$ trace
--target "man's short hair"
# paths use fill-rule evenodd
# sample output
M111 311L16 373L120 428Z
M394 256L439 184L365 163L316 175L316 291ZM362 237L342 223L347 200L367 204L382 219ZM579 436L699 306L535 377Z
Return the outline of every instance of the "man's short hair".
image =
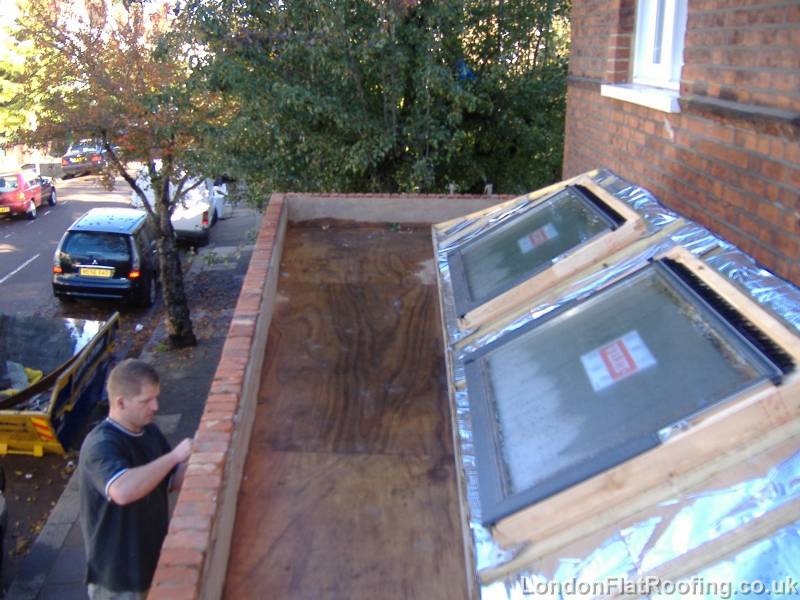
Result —
M147 362L137 359L125 359L112 369L107 381L107 389L109 400L119 397L130 399L140 394L144 384L159 385L159 376L156 370Z

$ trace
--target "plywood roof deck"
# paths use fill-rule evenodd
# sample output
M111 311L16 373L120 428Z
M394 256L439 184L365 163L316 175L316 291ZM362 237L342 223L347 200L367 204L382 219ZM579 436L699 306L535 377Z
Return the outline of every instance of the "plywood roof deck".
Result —
M290 223L284 245L273 318L268 340L256 413L238 502L224 598L466 598L463 551L434 266L429 226L395 227L324 221Z

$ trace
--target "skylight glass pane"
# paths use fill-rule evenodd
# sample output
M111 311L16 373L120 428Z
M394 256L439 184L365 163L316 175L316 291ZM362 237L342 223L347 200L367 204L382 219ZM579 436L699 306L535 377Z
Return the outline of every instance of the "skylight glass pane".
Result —
M529 504L602 471L658 443L658 432L773 375L774 368L679 282L666 274L665 270L651 266L583 302L480 354L467 369L470 403L483 402L486 418L475 433L482 483L493 479L499 483L499 499L525 492ZM486 480L486 467L497 472ZM485 464L491 456L496 464Z
M654 36L652 63L657 65L661 63L661 56L664 33L664 22L665 0L656 0Z
M513 286L519 281L547 268L560 256L600 233L610 228L607 220L572 188L567 188L523 214L473 242L463 249L462 256L466 281L470 298L476 303L480 303Z

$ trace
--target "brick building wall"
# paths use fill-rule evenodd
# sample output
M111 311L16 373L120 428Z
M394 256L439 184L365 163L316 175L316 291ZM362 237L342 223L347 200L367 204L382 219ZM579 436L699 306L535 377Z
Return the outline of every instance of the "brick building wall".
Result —
M574 0L572 11L572 51L568 89L564 178L603 165L654 193L662 202L738 245L774 272L800 285L800 1L689 0L679 99L680 113L663 112L624 100L601 96L600 85L629 82L637 0Z

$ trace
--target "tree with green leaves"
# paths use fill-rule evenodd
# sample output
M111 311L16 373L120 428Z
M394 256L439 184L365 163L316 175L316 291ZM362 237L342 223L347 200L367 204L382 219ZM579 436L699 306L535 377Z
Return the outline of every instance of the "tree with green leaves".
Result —
M13 48L13 40L5 36L0 39L0 143L5 143L5 132L11 130L17 130L29 127L32 115L28 111L22 110L17 101L23 91L22 73L24 65L24 49Z
M223 112L213 95L193 89L189 63L195 50L183 37L172 36L175 16L167 2L123 2L119 0L25 0L15 33L18 40L33 40L36 50L24 62L24 91L16 100L25 102L36 118L33 132L20 128L15 132L17 141L41 145L71 138L92 138L101 141L107 156L106 183L111 186L118 175L140 196L158 235L159 268L170 344L175 348L196 344L171 217L173 210L192 186L202 181L189 175L213 161L203 142L205 130L216 125ZM150 205L135 176L128 172L128 161L141 162L152 183L154 202Z
M230 162L229 171L259 178L268 189L355 192L442 192L452 188L464 192L482 192L488 183L498 192L521 193L560 178L564 118L568 0L292 0L188 0L182 17L205 49L195 72L211 92L230 98L234 111L218 137Z

